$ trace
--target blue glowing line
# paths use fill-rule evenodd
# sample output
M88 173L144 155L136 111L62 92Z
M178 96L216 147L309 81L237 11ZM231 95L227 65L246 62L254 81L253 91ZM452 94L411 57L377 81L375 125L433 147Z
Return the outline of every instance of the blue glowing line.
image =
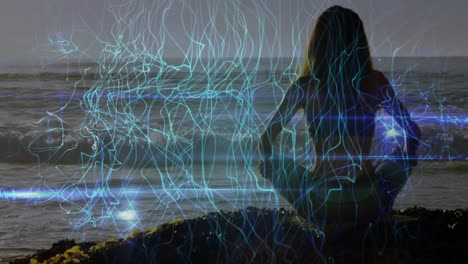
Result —
M36 191L22 190L12 190L0 191L0 200L20 200L43 201L49 201L53 200L58 201L72 201L83 200L89 198L102 197L100 198L112 197L117 194L123 197L126 196L141 196L153 194L154 195L172 195L183 194L184 197L197 197L205 195L209 195L207 193L225 194L234 193L239 191L243 193L252 193L261 192L257 189L249 188L232 190L231 188L176 188L172 189L168 188L164 189L153 189L129 188L125 189L117 188L111 188L106 190L101 188L94 189L82 188L77 188L73 190L40 190Z
M140 197L148 197L175 210L181 207L180 199L189 199L195 203L208 203L217 206L214 196L230 194L243 195L273 192L273 188L263 186L256 165L263 157L258 156L258 138L276 107L285 96L285 86L298 78L295 69L299 63L293 57L283 64L274 57L283 56L280 33L271 39L265 35L269 24L277 31L282 21L271 15L268 1L251 1L249 11L240 9L241 1L212 1L213 5L194 1L175 1L153 2L136 0L110 10L116 19L107 39L96 35L101 48L99 56L95 57L96 66L86 68L83 74L77 74L73 92L42 95L18 95L14 93L1 93L0 98L15 99L59 99L66 101L60 111L72 108L68 103L78 103L83 115L79 128L66 128L63 112L51 112L37 124L47 124L47 130L26 147L41 163L62 161L80 165L79 175L69 175L59 166L55 167L60 174L71 179L61 188L49 189L48 172L39 174L43 189L0 189L0 200L43 201L71 205L70 213L80 216L76 228L92 222L95 226L99 219L114 218L130 222L138 221L138 212L130 207L121 210L120 205L125 202L131 203ZM422 160L426 161L467 160L467 155L453 150L453 133L448 131L450 126L465 130L468 120L468 115L447 108L444 102L431 99L435 87L418 87L427 106L413 108L410 115L420 125L436 125L442 129L425 137L420 144L423 148L419 157L398 156L391 153L366 155L345 154L333 155L333 160ZM310 136L295 127L285 129L285 137L291 138L291 145L280 141L276 147L282 158L329 159L330 150L326 148L323 155L316 156L311 143L299 143L298 138ZM376 130L374 146L383 149L406 140L406 136L392 116L382 115L375 119L383 127L382 131ZM65 33L58 33L48 38L52 51L67 56L90 57L85 50L80 50ZM167 22L171 11L179 12L182 25L178 30L187 38L178 40ZM414 66L409 66L402 74L393 76L390 81L398 91ZM305 23L298 17L294 17L294 32L308 32L311 27L310 23ZM130 187L125 182L116 187L117 176L129 181L140 178L146 183L142 186ZM209 188L213 178L221 178L231 184L230 188ZM182 59L175 61L166 58L166 49L180 51ZM342 120L344 115L340 113L327 115L328 120ZM256 38L248 25L253 18L256 29L260 35ZM223 172L214 171L215 162L223 162ZM347 127L335 130L338 139L346 133ZM207 9L212 16L200 16L200 8ZM292 39L292 43L305 43L303 38ZM343 98L326 98L339 104ZM271 104L270 109L261 109L262 103ZM341 188L331 188L326 195L330 195ZM291 56L303 55L301 51L295 50ZM239 180L240 176L250 179L246 183ZM261 59L258 54L267 54L268 59ZM150 183L156 179L161 181L159 185ZM216 28L217 23L225 25L222 29ZM230 52L233 58L224 58ZM301 122L301 116L292 121ZM351 122L360 118L347 118ZM219 12L224 9L230 12Z

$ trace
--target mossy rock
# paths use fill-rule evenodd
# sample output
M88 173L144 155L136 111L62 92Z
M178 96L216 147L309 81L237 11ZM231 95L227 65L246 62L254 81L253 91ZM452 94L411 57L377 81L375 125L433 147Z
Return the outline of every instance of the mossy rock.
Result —
M222 212L211 213L195 219L179 219L144 232L133 232L125 239L110 239L99 244L91 243L77 244L73 241L65 240L53 245L50 250L44 250L25 259L17 260L11 263L246 263L355 263L403 263L412 262L425 263L454 262L458 259L468 259L468 214L466 210L443 211L415 207L406 210L396 211L392 221L379 225L355 226L338 230L326 227L324 231L305 221L290 211L282 209L277 210L250 208L233 212Z

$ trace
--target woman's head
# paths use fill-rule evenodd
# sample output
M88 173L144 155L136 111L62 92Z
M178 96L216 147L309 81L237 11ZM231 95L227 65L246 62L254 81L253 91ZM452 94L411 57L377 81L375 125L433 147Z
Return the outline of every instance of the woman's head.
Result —
M319 16L316 25L309 42L306 61L300 76L312 76L323 84L331 82L346 81L360 79L359 77L368 74L372 69L372 65L368 42L364 29L362 21L356 13L349 9L338 6L334 6L329 8Z

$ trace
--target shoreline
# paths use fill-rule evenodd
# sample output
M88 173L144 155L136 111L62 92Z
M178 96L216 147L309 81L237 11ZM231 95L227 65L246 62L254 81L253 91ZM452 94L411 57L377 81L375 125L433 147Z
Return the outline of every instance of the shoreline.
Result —
M255 263L292 261L307 263L326 262L332 259L337 263L402 263L412 262L423 263L454 263L468 257L468 209L444 210L439 209L431 210L420 207L415 207L393 211L392 221L376 225L357 226L341 229L339 236L327 235L313 225L301 220L291 211L283 209L263 209L250 207L245 209L230 212L224 211L210 213L194 219L178 219L146 231L132 233L126 239L110 239L100 243L90 242L76 243L72 240L61 240L48 249L40 250L36 253L10 262L16 264L29 263L119 263L214 262L218 263L235 262L242 263L248 261Z

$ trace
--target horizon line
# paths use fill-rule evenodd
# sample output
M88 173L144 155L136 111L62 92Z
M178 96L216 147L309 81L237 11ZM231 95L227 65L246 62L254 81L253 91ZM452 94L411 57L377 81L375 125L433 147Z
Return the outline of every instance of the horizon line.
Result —
M71 60L60 59L54 60L28 60L20 59L18 60L14 60L0 61L0 66L39 66L73 64L88 64L101 63L106 61L79 60L81 59ZM468 55L458 55L436 56L415 56L408 55L404 56L371 56L372 59L464 59L464 58L468 59ZM253 57L222 57L224 56L216 57L208 57L202 56L193 58L191 59L208 60L216 60L223 59L227 60L238 59L246 60L251 59L283 59L300 60L304 58L301 56L277 56L267 57L263 56ZM175 60L181 60L188 59L185 57L162 57L164 61Z

